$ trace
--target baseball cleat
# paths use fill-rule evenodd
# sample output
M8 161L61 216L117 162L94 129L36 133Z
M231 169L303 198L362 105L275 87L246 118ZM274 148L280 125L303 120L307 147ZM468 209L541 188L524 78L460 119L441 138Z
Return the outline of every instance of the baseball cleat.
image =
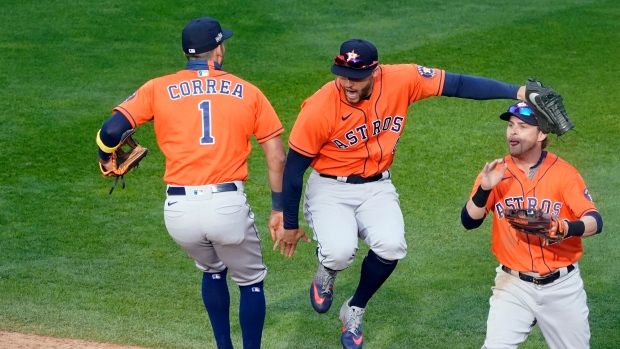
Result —
M345 349L361 349L363 345L362 319L366 309L348 305L352 298L351 296L343 305L340 310L339 320L343 323L341 338L341 343Z
M321 263L310 287L310 300L314 310L319 313L325 313L330 309L333 299L333 286L338 272L324 267Z

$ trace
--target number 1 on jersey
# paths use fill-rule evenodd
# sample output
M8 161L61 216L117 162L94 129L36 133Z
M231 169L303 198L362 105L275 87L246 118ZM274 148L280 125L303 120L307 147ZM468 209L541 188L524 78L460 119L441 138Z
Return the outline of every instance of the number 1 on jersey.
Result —
M200 102L198 106L199 110L201 110L202 114L202 120L203 132L202 136L200 140L200 144L204 145L205 144L214 144L214 139L211 134L211 115L210 100L205 100Z

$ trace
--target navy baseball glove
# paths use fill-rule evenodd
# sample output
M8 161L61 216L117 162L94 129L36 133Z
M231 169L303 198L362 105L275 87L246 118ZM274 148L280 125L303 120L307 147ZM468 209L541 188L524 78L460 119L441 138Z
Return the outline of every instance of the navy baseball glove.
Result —
M534 78L529 78L526 83L526 89L525 93L526 103L533 109L535 114L538 118L539 129L544 133L553 133L560 136L574 127L574 125L569 118L563 104L563 97L551 88L543 86L541 82Z

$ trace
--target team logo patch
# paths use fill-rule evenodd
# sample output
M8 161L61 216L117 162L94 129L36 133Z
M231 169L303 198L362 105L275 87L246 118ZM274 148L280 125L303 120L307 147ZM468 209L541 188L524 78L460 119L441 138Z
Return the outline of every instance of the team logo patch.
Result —
M433 78L436 74L436 70L432 68L428 68L423 66L418 65L417 68L418 73L423 77L429 79Z
M209 71L207 70L199 70L198 72L198 76L200 77L204 77L209 76Z
M593 202L593 200L590 194L589 193L588 189L586 189L588 188L584 189L584 194L585 198L591 202Z

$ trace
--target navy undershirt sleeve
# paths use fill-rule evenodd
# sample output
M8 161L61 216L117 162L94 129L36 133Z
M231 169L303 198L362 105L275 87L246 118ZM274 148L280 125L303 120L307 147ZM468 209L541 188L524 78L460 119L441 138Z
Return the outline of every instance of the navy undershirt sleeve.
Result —
M114 147L119 143L124 132L132 128L131 124L128 120L122 113L117 111L104 123L100 131L100 137L102 142L107 146ZM102 160L108 160L111 154L105 152L98 148L99 156Z
M520 87L517 85L512 85L488 78L450 73L446 71L446 77L443 89L442 96L455 97L478 100L501 99L517 99L517 93Z
M284 229L296 229L299 227L298 222L298 216L303 184L303 177L305 172L313 161L313 157L307 157L289 148L286 164L284 170L282 189L283 203Z
M479 227L483 222L485 217L478 219L473 219L468 212L465 205L462 210L461 213L461 221L463 226L468 230L474 229Z
M585 214L587 215L585 216L591 216L596 219L597 225L597 230L594 234L598 234L602 232L603 227L603 223L602 218L598 212L590 212Z

